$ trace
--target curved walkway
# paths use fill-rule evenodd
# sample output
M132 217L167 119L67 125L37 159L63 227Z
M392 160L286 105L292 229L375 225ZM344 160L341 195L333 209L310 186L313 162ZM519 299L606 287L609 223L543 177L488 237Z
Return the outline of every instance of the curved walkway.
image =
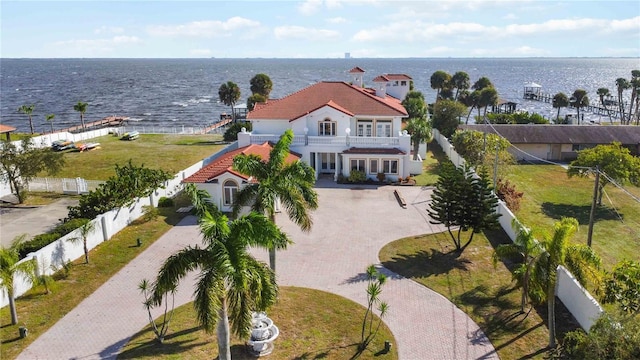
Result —
M399 238L443 230L429 223L425 211L431 191L417 187L343 188L329 184L326 188L321 181L318 188L320 207L314 214L313 230L307 234L303 233L281 213L276 220L295 242L288 250L278 253L277 268L279 284L314 288L338 294L365 305L364 269L371 264L379 264L378 251L387 243ZM193 217L188 217L161 238L34 342L20 355L19 359L113 359L129 338L148 323L137 286L142 278L152 278L168 255L189 244L198 242L198 230ZM494 349L484 334L473 321L444 297L414 282L383 269L390 276L381 297L390 304L390 310L385 320L396 338L400 359L407 360L442 359L497 359ZM192 280L180 286L176 302L181 304L189 301L193 287ZM393 193L394 188L400 190L408 204L406 210L399 206ZM266 262L268 257L265 251L255 250L255 255Z

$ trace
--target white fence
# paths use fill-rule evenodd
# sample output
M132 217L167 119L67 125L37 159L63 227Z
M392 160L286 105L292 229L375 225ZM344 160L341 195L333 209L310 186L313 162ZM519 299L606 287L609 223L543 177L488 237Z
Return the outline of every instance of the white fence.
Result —
M227 127L223 126L211 129L211 126L203 126L187 127L183 126L177 127L176 126L172 127L147 125L142 126L140 125L128 125L126 126L122 126L118 128L118 133L121 134L128 132L136 131L142 134L204 134L211 133L220 134L226 131Z
M119 232L144 213L143 207L147 205L157 206L160 197L172 197L184 187L181 182L202 168L203 164L218 156L217 152L206 159L198 162L176 174L173 179L166 182L164 189L157 189L148 197L136 199L130 206L112 210L91 221L95 223L95 231L87 237L87 249L91 250L102 242L109 240L112 236ZM68 261L72 261L84 255L83 244L79 242L72 242L68 240L80 237L79 231L75 230L36 252L30 254L21 261L37 260L38 268L41 273L52 274ZM30 280L21 276L16 276L14 283L14 296L17 297L23 294L32 287ZM8 295L3 289L0 301L0 308L8 305ZM232 143L220 152L227 152L231 148L237 147L237 143Z
M99 185L106 181L94 180L88 180L80 178L41 178L37 178L33 178L28 184L27 190L31 192L35 191L40 192L52 192L68 194L83 194L93 190L97 189Z
M556 293L563 303L576 319L584 330L588 331L591 326L603 311L599 304L587 290L583 288L565 268L559 267L556 288ZM516 231L513 225L513 221L518 221L514 214L509 210L504 202L500 201L495 211L503 215L499 219L500 225L513 242L516 237ZM462 166L465 161L455 150L453 146L446 137L442 136L437 129L433 129L433 134L434 138L442 148L445 153L457 167Z

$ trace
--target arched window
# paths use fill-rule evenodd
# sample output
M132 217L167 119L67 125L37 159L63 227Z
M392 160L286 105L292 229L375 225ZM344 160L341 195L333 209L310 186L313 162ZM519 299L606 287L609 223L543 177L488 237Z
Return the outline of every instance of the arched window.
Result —
M318 122L319 126L318 133L319 136L336 136L336 122L332 121L329 118L325 118L324 121Z
M234 200L237 192L238 190L238 186L236 182L232 180L228 179L230 180L226 180L223 184L223 201L224 205L229 206L233 205Z

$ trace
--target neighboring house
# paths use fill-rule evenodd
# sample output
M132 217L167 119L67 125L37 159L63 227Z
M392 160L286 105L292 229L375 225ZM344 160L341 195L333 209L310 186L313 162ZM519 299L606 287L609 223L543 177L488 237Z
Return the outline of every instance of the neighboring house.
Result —
M319 82L283 98L256 105L253 111L248 113L247 120L252 123L253 131L238 133L238 146L242 147L251 144L260 144L269 141L275 142L286 129L292 129L295 135L290 149L301 155L301 159L314 168L317 176L328 173L335 181L341 175L347 178L352 170L364 171L368 178L376 179L379 172L384 174L388 179L393 180L422 172L422 160L413 161L411 155L410 137L402 128L402 119L408 117L407 112L401 103L410 88L411 77L401 74L387 74L379 76L372 80L376 89L362 87L364 70L355 67L349 72L353 82L331 81Z
M571 161L577 157L577 151L603 144L609 144L615 141L628 148L636 156L640 154L640 127L617 125L613 126L585 125L507 125L502 124L488 125L461 125L459 129L467 129L491 133L497 133L505 138L514 146L508 150L519 160L535 161L539 159L554 161Z
M234 157L239 154L252 155L256 155L260 157L265 161L269 161L269 156L272 146L266 142L262 144L253 144L225 153L192 175L183 180L183 183L194 183L198 189L205 190L211 195L212 202L222 211L227 212L231 212L235 196L239 188L254 181L254 179L238 172L234 171L232 167ZM291 152L284 161L287 163L292 163L300 160L300 156Z

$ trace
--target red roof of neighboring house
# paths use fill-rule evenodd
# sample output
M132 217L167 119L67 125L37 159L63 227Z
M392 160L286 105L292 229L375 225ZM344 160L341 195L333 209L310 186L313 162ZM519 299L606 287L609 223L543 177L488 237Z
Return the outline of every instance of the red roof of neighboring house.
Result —
M373 154L394 155L406 155L405 152L396 148L361 148L351 147L351 148L342 152L344 154Z
M14 127L2 124L0 124L0 133L5 133L14 131L17 129Z
M384 74L376 77L371 81L376 82L388 82L394 80L412 80L412 78L407 75L403 74Z
M210 181L224 173L228 172L248 181L248 176L245 175L233 170L233 158L237 155L241 154L250 155L257 155L263 159L263 161L268 161L270 153L273 147L267 142L260 145L253 144L228 152L224 154L189 177L182 181L186 183L205 183ZM285 161L287 163L292 163L299 160L300 156L291 152L290 152Z
M293 121L311 112L331 103L332 107L349 114L371 116L407 116L406 109L401 105L401 101L390 96L383 98L376 96L366 89L351 85L345 82L319 82L276 101L270 101L256 108L247 114L247 119L251 120L260 119L284 119Z
M349 73L363 73L366 71L361 68L357 66L355 67L350 70L349 69Z

